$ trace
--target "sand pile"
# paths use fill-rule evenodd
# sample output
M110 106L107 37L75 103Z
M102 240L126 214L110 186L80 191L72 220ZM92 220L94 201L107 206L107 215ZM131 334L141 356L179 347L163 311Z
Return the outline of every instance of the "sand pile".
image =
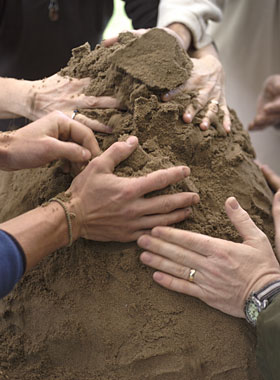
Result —
M243 320L233 318L212 309L198 300L162 289L151 281L152 270L139 263L139 249L136 244L106 243L91 242L80 239L70 248L63 249L50 256L24 278L12 293L0 302L0 378L14 380L144 380L200 380L257 380L261 378L256 367L255 354L256 339L254 330ZM138 136L140 145L137 151L116 170L118 174L124 176L138 176L156 169L184 164L190 165L192 173L189 179L165 191L169 192L190 190L200 193L201 203L193 208L193 216L178 227L238 241L239 237L223 211L224 200L229 196L234 195L263 230L273 239L273 227L270 213L272 196L260 171L253 161L254 154L249 138L234 113L232 131L227 137L219 123L203 133L199 128L200 114L190 126L183 123L181 117L185 106L193 100L194 94L186 94L169 103L160 102L160 94L181 84L189 77L192 66L191 61L171 37L162 31L153 30L139 39L125 33L118 44L109 49L99 46L92 52L87 45L73 50L73 57L63 73L79 78L89 76L93 79L85 93L96 95L112 95L120 98L126 110L86 110L86 114L114 126L113 136L97 135L102 150L130 134ZM63 173L57 163L44 168L13 173L1 173L0 204L2 221L37 206L68 187L71 181L70 176Z

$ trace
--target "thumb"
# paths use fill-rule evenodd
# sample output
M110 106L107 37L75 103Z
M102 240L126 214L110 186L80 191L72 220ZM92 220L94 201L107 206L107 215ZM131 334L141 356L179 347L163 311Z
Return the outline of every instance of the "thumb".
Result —
M80 162L85 162L91 159L91 152L87 149L75 143L71 142L66 142L54 139L52 143L52 149L57 152L56 157L56 159L65 159L70 161L79 163Z
M231 197L226 200L225 207L226 212L229 218L237 230L244 241L251 241L259 238L263 233L255 224L250 217L246 211L242 208L234 197Z
M122 142L117 142L110 146L100 157L100 164L102 159L102 169L106 169L104 170L108 172L113 172L116 166L121 162L129 157L136 148L138 144L138 139L134 136L130 136L126 141Z
M279 260L280 258L280 190L274 195L273 206L272 211L273 215L275 228L275 239L276 253Z

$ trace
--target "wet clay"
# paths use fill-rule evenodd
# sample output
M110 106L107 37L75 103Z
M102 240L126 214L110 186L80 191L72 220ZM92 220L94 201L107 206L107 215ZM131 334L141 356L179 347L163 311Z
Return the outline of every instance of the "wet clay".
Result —
M243 320L226 315L209 307L197 299L165 290L152 281L152 270L142 265L139 260L140 249L133 243L99 243L80 239L70 248L61 249L48 257L22 279L13 292L0 302L0 379L21 380L188 380L261 380L255 358L256 337L254 330ZM61 74L79 78L91 76L91 84L84 92L95 96L110 95L117 97L122 103L123 110L79 110L87 115L112 126L114 130L112 135L95 134L103 151L117 140L122 140L131 134L139 137L139 149L116 169L116 174L123 176L139 176L161 168L187 164L191 169L191 177L161 192L192 191L199 193L201 201L199 205L193 207L192 216L177 227L236 241L242 241L224 212L224 203L227 197L235 196L257 224L273 240L273 225L271 215L272 194L254 160L254 152L249 139L235 113L231 112L232 130L227 136L221 125L222 112L216 124L206 131L201 131L199 125L203 112L197 115L192 124L186 125L182 120L183 111L188 104L194 101L195 93L181 94L170 103L161 102L161 95L185 82L191 74L192 62L172 37L162 30L152 30L139 39L128 33L122 35L119 43L109 48L99 46L92 52L87 44L74 50L72 59ZM1 222L36 207L69 187L72 178L60 169L59 162L44 168L1 174L0 198Z

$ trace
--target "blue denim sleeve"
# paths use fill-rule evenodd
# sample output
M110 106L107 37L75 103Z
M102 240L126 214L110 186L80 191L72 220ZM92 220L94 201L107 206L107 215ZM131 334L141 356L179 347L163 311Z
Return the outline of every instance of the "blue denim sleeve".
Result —
M12 236L5 232L0 230L0 298L5 296L12 290L15 285L20 279L24 273L26 264L25 255L20 245Z

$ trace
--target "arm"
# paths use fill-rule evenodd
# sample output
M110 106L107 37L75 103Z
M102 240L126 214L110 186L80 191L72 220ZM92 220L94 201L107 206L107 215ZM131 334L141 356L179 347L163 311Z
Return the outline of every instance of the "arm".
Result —
M195 49L199 49L208 45L212 42L211 38L206 32L208 21L210 20L218 22L222 17L222 12L223 0L199 0L195 1L189 0L160 0L157 25L159 27L169 27L171 26L179 28L176 24L184 25L191 35L192 44ZM182 28L178 29L179 33L184 30ZM189 45L186 50L191 46Z
M63 197L63 201L68 213L72 216L72 237L74 241L80 237L98 241L115 241L126 242L135 240L141 235L157 225L166 225L176 223L185 219L190 213L190 206L199 202L199 195L192 193L182 193L158 196L146 198L145 195L154 191L159 190L184 179L190 172L187 167L176 167L155 172L143 177L130 178L118 177L113 174L115 167L129 156L137 148L137 138L131 137L125 142L119 142L114 144L105 152L91 161L88 165L73 181L70 187ZM16 218L1 224L0 228L10 234L19 242L26 256L26 269L30 269L46 256L52 252L68 244L70 239L67 220L64 210L61 205L55 202L51 202Z
M262 311L258 319L257 326L257 335L258 339L256 355L258 364L260 368L264 379L267 380L277 380L280 378L279 361L279 353L280 331L280 295L278 295L272 302L266 310Z
M102 97L88 96L83 94L84 88L88 86L90 82L90 78L86 78L80 79L65 77L56 74L42 80L33 81L19 80L11 78L0 78L0 118L14 118L22 116L30 120L36 120L54 111L58 110L65 113L67 116L71 116L74 110L80 108L116 108L120 106L116 99L106 96ZM93 130L101 132L110 133L112 132L111 128L102 124L96 120L89 119L80 113L74 118Z
M56 111L16 131L0 133L0 169L5 170L15 170L42 166L54 160L61 159L65 159L75 163L84 164L93 156L100 155L100 149L92 131L82 124L70 118L58 111Z
M255 118L249 126L249 130L259 130L265 128L269 126L276 126L280 124L280 75L273 75L268 77L264 83L263 88L258 98L257 111Z

